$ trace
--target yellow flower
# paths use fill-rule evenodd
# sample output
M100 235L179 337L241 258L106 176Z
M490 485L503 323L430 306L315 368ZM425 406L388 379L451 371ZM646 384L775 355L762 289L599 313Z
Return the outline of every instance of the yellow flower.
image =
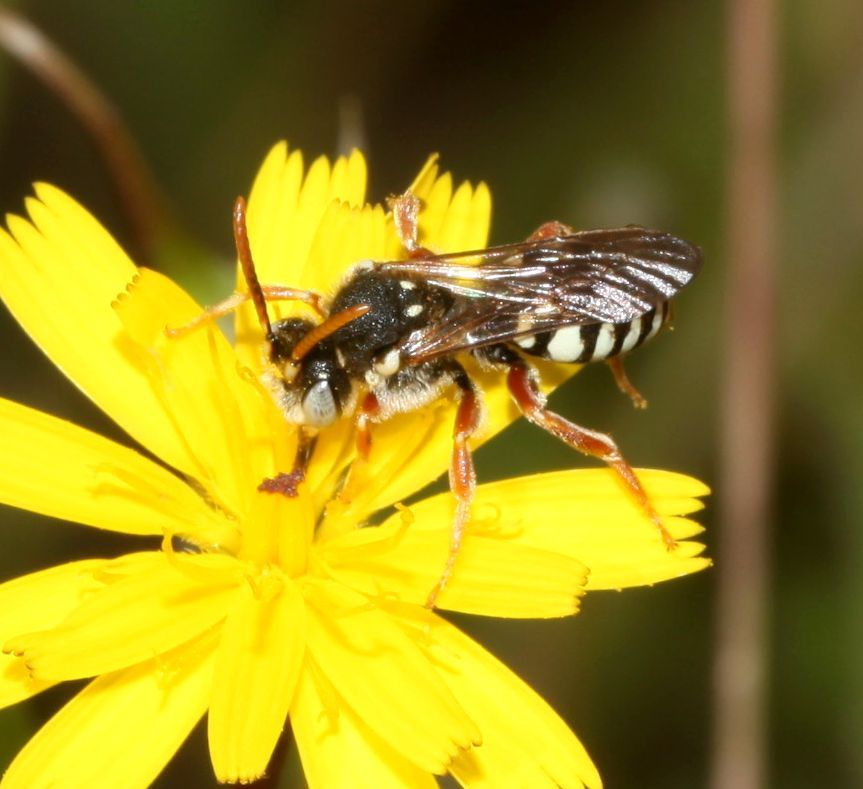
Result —
M0 706L16 703L62 681L93 678L21 751L5 775L3 786L144 785L153 780L206 712L213 769L220 781L249 781L263 774L288 717L311 787L355 785L358 776L372 786L434 786L433 775L449 772L466 786L600 785L596 770L574 734L527 685L423 602L445 565L453 503L447 494L405 508L397 504L446 471L454 406L448 401L375 427L371 457L337 493L356 451L348 422L324 431L297 498L260 493L259 482L291 467L297 439L258 380L260 334L250 312L240 311L236 349L212 326L172 341L163 330L191 320L202 308L166 276L135 267L106 231L76 201L42 183L26 204L30 219L8 217L9 234L0 230L0 295L29 334L71 380L160 462L80 428L10 401L0 401L0 501L81 524L145 538L141 551L110 559L77 560L0 585ZM598 469L545 474L480 486L457 571L438 601L441 608L500 617L556 617L574 613L584 591L652 583L704 568L700 545L686 540L701 529L683 516L699 508L700 482L667 472L642 472L643 483L681 547L669 554L651 525L608 471ZM318 158L305 175L300 155L281 144L270 151L248 200L249 234L261 281L331 292L350 262L400 256L399 242L383 207L364 205L366 166L358 152L333 164ZM485 245L491 201L485 185L454 187L432 158L411 187L423 199L422 242L443 251ZM517 416L500 382L477 371L487 397L486 439ZM559 382L568 373L549 369L548 381ZM274 305L277 315L301 305ZM381 511L378 527L362 529Z

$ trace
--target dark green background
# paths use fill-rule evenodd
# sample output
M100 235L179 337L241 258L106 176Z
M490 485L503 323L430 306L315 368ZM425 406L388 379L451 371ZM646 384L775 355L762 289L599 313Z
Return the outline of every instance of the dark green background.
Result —
M155 263L207 302L228 291L232 279L229 205L247 187L265 151L281 137L312 156L337 152L340 105L360 105L374 200L404 187L431 150L460 178L488 181L494 196L493 242L520 240L542 221L556 217L579 227L636 223L667 228L704 246L708 266L694 286L677 301L676 330L633 357L628 370L652 404L646 413L635 412L602 368L587 370L554 396L554 407L585 425L613 432L634 464L687 471L713 484L716 476L722 326L727 264L723 250L727 153L724 6L714 2L556 2L527 4L436 2L117 2L48 0L19 4L117 103L166 193L182 236L163 246ZM857 0L789 1L780 8L780 316L776 514L773 519L769 678L771 786L863 786L863 581L860 366L863 241L863 6ZM529 623L488 622L459 617L461 623L544 693L580 735L610 787L689 787L706 785L709 761L715 570L654 588L589 596L576 620ZM133 238L91 141L54 96L0 53L0 211L19 210L33 180L53 181L79 198L127 245ZM44 360L4 311L1 315L0 393L121 438L118 431ZM125 546L126 542L3 508L0 532L0 577ZM477 457L481 479L583 464L584 460L534 429L519 424ZM69 691L63 688L0 714L0 764L5 764ZM200 731L161 779L164 786L211 781ZM291 762L282 785L303 785ZM702 519L712 528L715 506Z

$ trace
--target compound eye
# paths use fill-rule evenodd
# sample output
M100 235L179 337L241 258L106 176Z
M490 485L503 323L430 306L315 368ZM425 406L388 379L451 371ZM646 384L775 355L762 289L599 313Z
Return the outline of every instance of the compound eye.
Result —
M315 427L325 427L333 423L338 417L338 410L332 389L327 381L318 381L308 391L302 400L302 409L308 425Z

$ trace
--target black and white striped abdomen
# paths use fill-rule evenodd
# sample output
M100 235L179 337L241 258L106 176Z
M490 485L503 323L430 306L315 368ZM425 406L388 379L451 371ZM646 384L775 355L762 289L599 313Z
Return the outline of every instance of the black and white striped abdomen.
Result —
M600 322L570 326L551 331L520 337L513 342L525 353L559 362L572 363L584 363L603 360L631 351L657 334L670 316L669 301L664 301L660 305L629 322L616 324Z

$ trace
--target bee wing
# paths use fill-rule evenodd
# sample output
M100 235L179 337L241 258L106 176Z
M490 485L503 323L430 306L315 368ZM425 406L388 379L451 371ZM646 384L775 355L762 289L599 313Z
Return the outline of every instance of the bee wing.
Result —
M587 231L572 235L474 251L380 264L387 273L415 278L454 294L454 304L443 320L413 332L402 347L402 357L415 362L458 351L490 345L569 326L599 322L628 323L671 298L695 276L702 264L701 249L671 234L635 227L618 229Z

